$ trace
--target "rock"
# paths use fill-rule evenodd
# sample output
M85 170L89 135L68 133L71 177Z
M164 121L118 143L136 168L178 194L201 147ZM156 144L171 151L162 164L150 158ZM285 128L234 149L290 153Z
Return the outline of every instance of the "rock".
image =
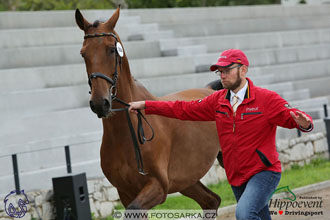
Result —
M296 139L290 139L289 142L289 147L294 147L292 146L296 145Z
M91 212L92 214L93 212L93 216L97 218L100 216L98 211L97 210L95 206L94 200L93 199L89 199L90 206Z
M37 216L41 216L42 213L42 209L39 207L37 207L37 211L34 206L31 212L30 212L32 216L33 217L37 219L40 218Z
M51 190L49 190L45 192L45 196L44 197L45 201L49 201L53 200L54 192Z
M103 201L104 199L103 193L99 191L98 191L94 193L93 196L94 199L99 201Z
M112 187L112 186L108 179L104 178L102 182L104 187Z
M303 161L299 161L297 164L302 167L303 166L305 165L305 162Z
M102 181L101 184L98 180L96 183L95 181L94 188L95 192L100 192L102 188Z
M279 160L282 161L280 162L285 164L289 163L290 159L289 155L284 153L279 153Z
M44 202L42 205L42 219L45 220L49 220L54 219L53 207L50 202Z
M106 217L110 215L111 215L112 211L113 213L114 208L114 204L111 202L103 202L102 204L101 202L100 209L100 216L102 217Z
M324 138L314 141L314 152L317 153L328 151L328 144L326 138Z
M300 141L305 143L310 141L310 139L311 141L310 136L304 136L300 138Z
M0 214L3 210L4 211L4 198L0 200Z
M216 171L219 181L222 181L227 180L226 174L224 169L218 164L216 167Z
M41 206L44 201L44 199L42 195L40 195L36 197L35 200L36 206Z
M320 132L315 134L317 139L321 139L327 136L322 132Z
M87 186L89 194L93 194L95 192L94 181L92 180L88 180L87 182Z
M219 175L218 177L216 170L216 166L212 166L211 168L201 180L202 183L206 185L211 184L218 183L219 179Z
M21 220L31 220L31 214L27 212L22 218L18 218Z
M276 142L277 147L277 151L284 151L284 150L289 148L289 140L287 139L281 139Z
M313 146L311 142L309 142L305 145L304 143L300 143L294 146L290 151L289 155L290 161L300 161L306 159L311 156L312 156L314 151L313 150Z
M116 188L115 187L111 187L107 189L106 190L106 200L109 201L115 201L119 200L119 195Z
M318 134L318 133L314 134L310 134L309 137L310 141L314 141L319 139Z
M98 201L94 201L95 208L98 212L100 209L100 202Z

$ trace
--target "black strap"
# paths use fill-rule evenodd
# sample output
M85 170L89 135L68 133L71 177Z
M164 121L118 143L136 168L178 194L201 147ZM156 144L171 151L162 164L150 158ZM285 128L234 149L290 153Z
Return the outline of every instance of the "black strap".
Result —
M103 79L104 79L110 83L110 84L115 85L114 79L113 81L110 77L109 77L99 72L95 72L93 73L89 76L88 83L91 88L92 81L91 83L92 78L93 79L99 77Z
M138 110L137 118L138 118L137 134L138 138L136 136L130 116L128 109L130 105L127 103L123 101L118 98L114 98L116 101L126 106L125 108L121 108L113 109L110 111L117 112L122 111L126 111L126 115L131 135L134 147L137 164L138 169L139 173L143 175L147 175L148 174L144 172L144 169L142 157L139 145L137 140L139 140L140 144L144 144L146 140L147 141L151 141L154 137L154 131L151 125L147 120L143 114ZM144 130L142 122L142 118L146 122L151 129L152 131L152 136L148 139L145 137Z
M152 127L143 114L139 110L137 115L138 121L137 131L138 139L136 136L128 110L129 104L121 100L116 97L116 86L118 75L118 63L121 73L122 65L122 58L118 55L118 51L116 51L116 62L115 66L114 79L111 78L101 73L97 72L92 73L89 77L88 82L91 89L92 87L92 79L99 77L109 82L113 86L110 89L110 108L112 112L126 111L127 120L132 138L133 143L136 157L137 164L139 173L143 175L148 175L144 171L142 158L141 153L137 139L139 140L140 144L144 144L146 140L147 141L151 141L154 137L154 131ZM111 33L99 33L95 34L86 34L83 39L95 37L111 36L116 39L116 46L118 40L115 34ZM151 129L152 130L152 134L151 138L147 139L144 134L143 124L142 123L142 118L146 122ZM112 101L115 100L120 103L127 107L124 108L112 109ZM115 89L115 94L112 94L112 89Z

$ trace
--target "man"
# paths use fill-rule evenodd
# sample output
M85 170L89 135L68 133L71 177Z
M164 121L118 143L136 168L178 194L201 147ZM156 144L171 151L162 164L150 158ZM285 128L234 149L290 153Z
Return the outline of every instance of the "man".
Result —
M313 129L312 118L304 113L289 106L287 102L276 93L253 85L252 81L246 77L248 70L249 62L246 56L241 50L231 49L223 52L220 56L217 63L211 66L210 70L219 74L224 89L216 92L201 100L188 102L182 101L171 102L161 101L149 101L131 102L130 111L135 113L137 109L145 109L146 114L154 114L186 120L207 121L215 120L218 132L219 140L223 155L224 166L228 180L231 185L237 201L236 216L237 220L258 219L270 219L268 204L269 197L276 188L281 178L281 166L276 149L275 139L277 126L288 128L297 128L305 133Z

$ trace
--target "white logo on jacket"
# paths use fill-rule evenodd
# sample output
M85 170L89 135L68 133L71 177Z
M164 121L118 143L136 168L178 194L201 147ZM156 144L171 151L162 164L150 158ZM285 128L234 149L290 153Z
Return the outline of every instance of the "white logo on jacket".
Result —
M247 106L246 111L257 111L258 109L258 107L254 107L248 108Z

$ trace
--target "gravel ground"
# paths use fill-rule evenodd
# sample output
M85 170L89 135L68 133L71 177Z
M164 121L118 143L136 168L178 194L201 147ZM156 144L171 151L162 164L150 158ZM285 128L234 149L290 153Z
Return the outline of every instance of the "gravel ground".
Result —
M302 202L299 204L306 204L307 207L303 207L299 208L299 207L294 208L290 207L287 209L287 213L283 208L283 212L280 216L279 212L279 208L272 208L269 210L277 213L277 215L273 214L272 217L273 220L330 220L330 187L320 190L303 194L297 196L296 202ZM235 216L233 212L225 216L219 216L216 220L235 220ZM306 216L304 215L312 212L317 213L312 216L310 214ZM283 201L290 201L288 200L280 200ZM308 207L309 203L311 208ZM312 207L314 203L314 208Z

